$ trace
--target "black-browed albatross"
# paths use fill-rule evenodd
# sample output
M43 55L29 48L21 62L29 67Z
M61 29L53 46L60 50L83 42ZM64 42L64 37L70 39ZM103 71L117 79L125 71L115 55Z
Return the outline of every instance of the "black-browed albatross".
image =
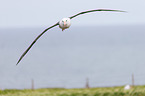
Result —
M62 31L70 27L71 23L70 22L71 18L72 20L73 18L83 14L92 12L101 11L108 11L121 12L126 12L124 11L118 10L104 9L95 9L97 10L92 10L81 12L77 14L67 18L64 18L55 24L46 29L40 34L36 37L36 38L26 50L21 56L18 61L16 65L18 64L30 49L36 42L45 32L54 27L58 25L59 25L59 26L62 30Z

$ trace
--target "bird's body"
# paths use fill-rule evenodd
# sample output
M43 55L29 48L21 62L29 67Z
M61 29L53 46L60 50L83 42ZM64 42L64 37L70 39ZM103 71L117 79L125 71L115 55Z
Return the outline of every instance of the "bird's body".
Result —
M71 24L70 19L71 18L63 18L63 19L59 21L59 26L62 30L62 31L70 27Z
M36 42L45 32L54 27L58 25L59 25L59 26L62 30L62 31L70 27L71 23L71 19L72 19L80 15L92 12L101 11L109 11L120 12L124 12L126 11L117 10L103 9L95 9L97 10L92 10L81 12L77 14L67 18L64 18L55 24L46 29L40 34L36 37L36 38L26 50L21 56L18 61L16 65L18 64L30 49Z

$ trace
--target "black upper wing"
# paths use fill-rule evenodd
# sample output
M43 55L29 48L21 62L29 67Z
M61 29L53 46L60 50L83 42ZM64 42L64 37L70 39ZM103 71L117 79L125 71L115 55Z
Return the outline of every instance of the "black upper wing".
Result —
M87 13L99 11L109 11L122 12L127 12L125 11L117 10L105 9L95 9L97 10L92 10L81 12L77 14L70 17L69 18L71 19L79 15L81 15Z
M54 27L60 24L58 23L55 24L50 27L46 29L39 35L37 37L31 44L27 49L21 56L18 61L16 65L19 63L26 54L35 43L45 32Z

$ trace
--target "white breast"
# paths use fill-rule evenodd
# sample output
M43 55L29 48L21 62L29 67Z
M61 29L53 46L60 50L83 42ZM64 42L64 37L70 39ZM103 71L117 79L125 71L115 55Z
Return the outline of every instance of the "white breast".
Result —
M70 19L71 18L64 18L60 21L59 22L59 27L63 30L69 28L71 24Z

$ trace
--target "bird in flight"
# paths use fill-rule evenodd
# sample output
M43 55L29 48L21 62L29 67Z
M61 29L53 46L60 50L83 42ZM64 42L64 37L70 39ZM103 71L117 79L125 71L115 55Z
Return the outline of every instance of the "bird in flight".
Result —
M40 34L36 37L36 38L31 44L30 46L29 44L29 46L26 50L21 56L18 61L16 65L18 64L30 49L36 42L45 32L54 27L58 25L60 26L58 27L62 29L62 31L70 27L71 23L70 20L80 15L92 12L101 11L108 11L121 12L126 12L124 11L118 10L104 9L97 9L95 10L84 11L70 17L66 18L64 18L55 24L51 26L46 29Z

